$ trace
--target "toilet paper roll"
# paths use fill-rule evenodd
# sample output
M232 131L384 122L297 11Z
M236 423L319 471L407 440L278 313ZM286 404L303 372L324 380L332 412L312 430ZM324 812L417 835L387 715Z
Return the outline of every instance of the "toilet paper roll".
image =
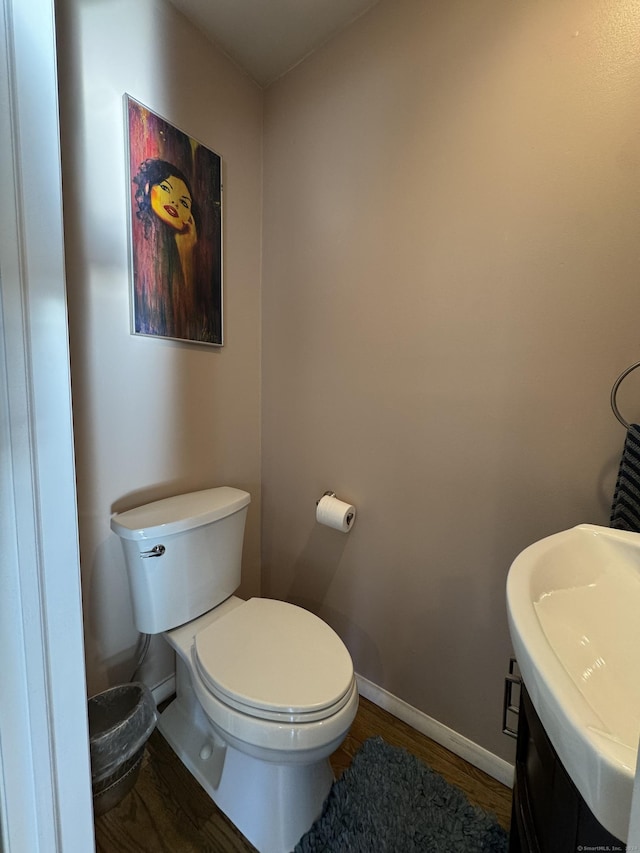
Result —
M343 532L348 532L353 525L356 513L355 507L344 502L334 497L325 495L318 501L316 512L316 520L319 523Z

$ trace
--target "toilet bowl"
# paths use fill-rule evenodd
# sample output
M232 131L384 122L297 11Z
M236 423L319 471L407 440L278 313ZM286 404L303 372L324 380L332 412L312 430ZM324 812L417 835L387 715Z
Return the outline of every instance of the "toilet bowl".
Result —
M239 585L242 537L249 496L239 490L224 487L172 498L112 516L111 526L120 536L124 547L137 627L148 633L161 633L176 653L176 697L159 717L158 728L182 761L215 802L260 853L289 853L318 816L334 779L328 758L344 739L358 708L358 694L350 654L336 633L316 615L292 604L271 599L253 598L245 601L228 592Z
M358 695L353 672L345 673L346 661L338 654L338 674L322 701L319 689L307 708L282 684L268 691L254 688L247 679L247 695L240 696L239 687L250 673L241 672L234 685L234 697L225 696L220 689L221 680L232 671L225 665L221 675L213 664L208 670L206 651L213 655L212 641L242 630L249 651L262 641L268 645L273 636L261 634L260 626L247 631L248 617L273 604L279 616L293 615L296 626L309 620L313 636L314 621L330 631L318 618L296 606L264 599L250 599L247 603L233 596L213 611L164 635L177 654L177 697L160 717L158 727L177 754L213 800L257 849L266 853L289 853L320 814L334 777L328 759L344 739L358 708ZM271 682L284 680L280 659L274 658L271 666L260 670L260 688L266 688ZM298 652L308 644L304 634L297 633ZM333 702L340 679L346 682L337 701ZM321 647L315 646L316 657L322 657ZM328 661L337 649L327 649ZM277 641L287 634L286 628Z

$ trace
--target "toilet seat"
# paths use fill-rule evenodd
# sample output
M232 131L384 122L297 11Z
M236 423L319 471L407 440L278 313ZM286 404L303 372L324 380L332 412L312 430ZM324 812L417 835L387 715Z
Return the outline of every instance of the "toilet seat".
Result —
M196 634L193 649L193 660L199 676L209 692L225 705L247 715L262 719L291 723L315 722L326 719L340 711L352 698L354 677L352 661L346 648L338 636L327 624L310 612L289 603L270 599L253 598L225 614Z

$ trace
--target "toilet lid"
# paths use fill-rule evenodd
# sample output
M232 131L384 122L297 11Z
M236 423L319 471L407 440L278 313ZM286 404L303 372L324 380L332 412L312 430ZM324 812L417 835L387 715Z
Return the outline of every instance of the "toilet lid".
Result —
M289 603L270 599L253 598L229 612L197 634L195 640L195 658L199 674L211 692L224 702L246 713L276 720L280 715L300 717L307 720L324 718L348 701L353 683L353 665L348 651L338 636L327 624L310 612Z

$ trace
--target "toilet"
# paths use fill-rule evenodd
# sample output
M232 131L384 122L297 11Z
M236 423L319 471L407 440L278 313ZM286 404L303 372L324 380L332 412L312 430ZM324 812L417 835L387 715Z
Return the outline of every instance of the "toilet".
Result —
M344 739L358 708L358 694L351 658L342 641L328 625L307 610L279 600L255 598L244 601L233 594L239 585L245 520L251 495L233 487L219 487L164 499L112 516L111 528L120 537L124 551L136 626L141 633L162 634L176 652L176 697L159 717L158 727L174 751L215 802L260 853L289 853L318 816L334 779L328 758Z

